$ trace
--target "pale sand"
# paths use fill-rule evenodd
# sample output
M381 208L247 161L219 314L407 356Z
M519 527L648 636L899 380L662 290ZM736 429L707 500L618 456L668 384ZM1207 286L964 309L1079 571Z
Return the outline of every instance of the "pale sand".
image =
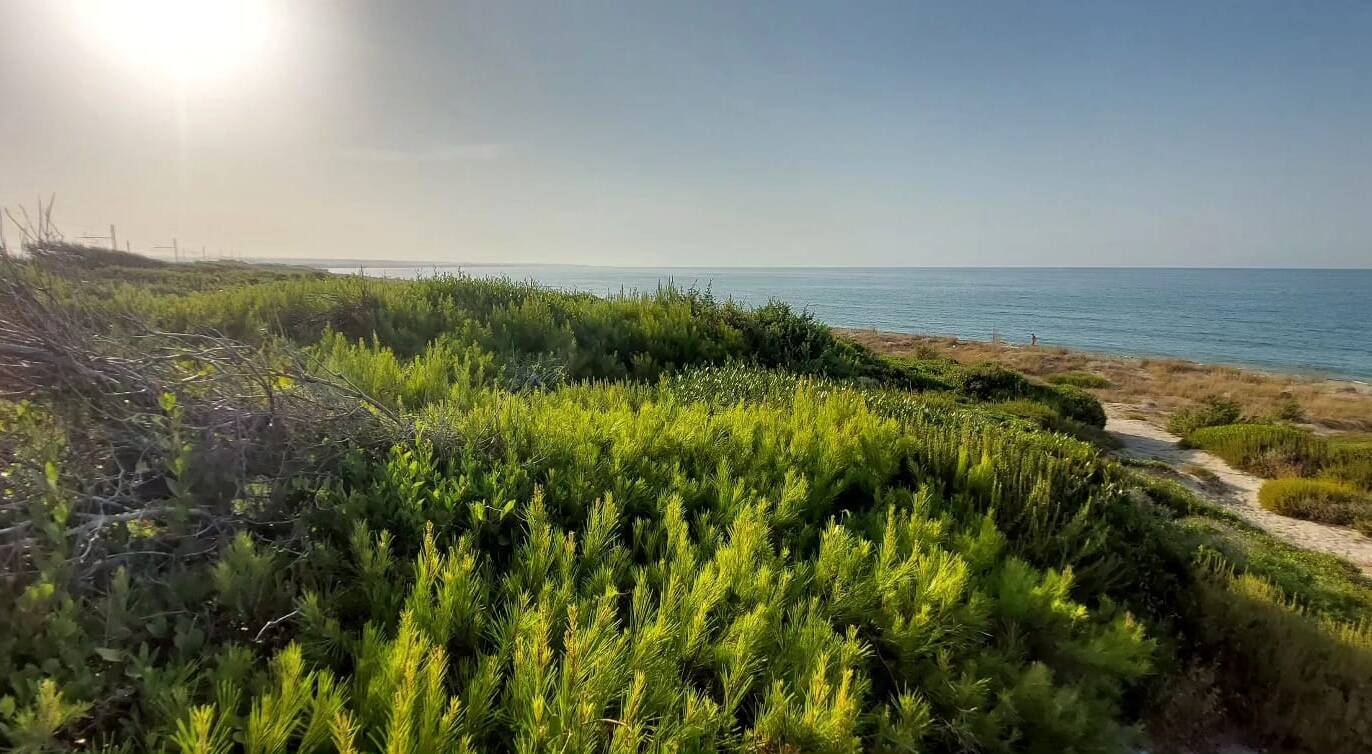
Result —
M1106 403L1107 430L1124 444L1118 453L1131 458L1163 462L1178 472L1183 483L1200 495L1278 538L1301 548L1335 555L1348 561L1367 575L1372 576L1372 540L1352 529L1282 516L1260 508L1257 493L1265 480L1232 468L1221 459L1203 450L1178 447L1179 438L1146 421L1129 416L1138 413L1137 407L1125 404ZM1205 469L1214 474L1215 480L1205 480L1187 471L1187 466Z

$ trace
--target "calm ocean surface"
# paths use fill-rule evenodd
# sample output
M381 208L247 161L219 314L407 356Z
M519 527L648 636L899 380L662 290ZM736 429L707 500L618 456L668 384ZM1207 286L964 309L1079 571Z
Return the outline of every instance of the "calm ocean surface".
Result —
M661 283L711 289L716 296L755 305L774 298L811 311L823 322L838 326L949 335L985 341L997 333L1008 342L1026 342L1036 332L1041 343L1126 355L1167 355L1202 361L1372 380L1372 270L1328 270L956 268L623 268L551 265L465 266L366 268L366 275L417 277L454 272L535 281L546 286L601 294L654 289ZM333 272L357 272L356 268L334 267Z

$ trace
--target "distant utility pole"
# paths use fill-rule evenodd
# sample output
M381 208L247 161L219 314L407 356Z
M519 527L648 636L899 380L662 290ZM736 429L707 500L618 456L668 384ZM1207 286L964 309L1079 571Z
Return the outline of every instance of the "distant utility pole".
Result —
M109 225L109 236L90 235L78 237L82 240L90 240L94 241L99 240L108 240L110 250L118 251L116 228L114 224Z
M179 262L180 260L179 245L177 239L173 238L170 246L163 245L151 247L155 250L172 250L174 262Z

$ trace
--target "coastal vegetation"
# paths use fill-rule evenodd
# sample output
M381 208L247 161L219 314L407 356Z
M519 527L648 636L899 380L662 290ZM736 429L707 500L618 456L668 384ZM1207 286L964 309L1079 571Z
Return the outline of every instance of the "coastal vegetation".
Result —
M1260 490L1259 503L1266 509L1284 515L1338 525L1351 526L1372 537L1372 442L1360 435L1321 436L1295 426L1279 424L1240 423L1201 428L1186 436L1184 443L1189 446L1203 448L1217 455L1233 466L1270 479Z
M1372 387L1351 381L1326 379L1316 375L1278 374L1214 364L1202 364L1178 359L1125 357L1071 350L1048 345L1029 346L864 330L842 330L840 335L880 353L897 357L921 353L926 357L954 359L962 363L993 362L1047 381L1063 373L1088 373L1111 383L1090 388L1103 401L1130 405L1163 423L1174 414L1212 395L1236 402L1245 417L1307 423L1329 431L1372 431Z
M1102 453L1104 410L1080 385L1043 383L1000 365L962 363L934 354L885 357L778 303L753 310L674 288L607 299L466 277L390 282L243 266L158 265L67 248L0 263L0 381L0 567L0 746L24 752L746 752L1127 751L1144 730L1163 740L1188 716L1198 737L1231 724L1262 742L1300 751L1360 751L1372 747L1372 590L1346 563L1283 546L1169 483L1147 478Z
M1329 454L1328 442L1306 430L1285 424L1239 423L1201 427L1183 438L1183 446L1206 449L1234 467L1268 478L1284 476L1308 476L1316 474Z
M983 360L1023 370L1050 384L1082 387L1104 400L1127 402L1127 416L1150 420L1182 438L1182 446L1210 451L1236 468L1274 481L1258 504L1281 515L1353 527L1366 534L1372 531L1372 513L1367 502L1372 493L1372 442L1367 434L1345 431L1372 428L1372 391L1353 383L1266 374L1221 366L1209 366L1176 360L1111 357L1048 347L1020 347L943 338L848 330L843 335L887 355L917 354L926 359L951 358L976 364ZM1212 474L1197 465L1183 469L1202 486L1213 483ZM1071 432L1042 419L1040 426ZM1096 443L1109 447L1108 432ZM1080 431L1075 436L1092 439Z
M1080 371L1067 371L1046 375L1045 380L1051 384L1062 385L1072 385L1076 387L1090 389L1103 389L1112 387L1113 383L1106 378L1093 373Z
M1295 426L1253 423L1208 427L1192 433L1183 440L1186 445L1203 448L1219 456L1235 467L1269 478L1284 476L1317 476L1338 480L1372 492L1372 440L1363 435L1317 435Z
M1167 430L1183 438L1202 428L1236 424L1242 421L1243 416L1241 407L1236 401L1213 395L1206 397L1194 404L1175 411L1168 419Z
M1283 478L1266 482L1260 490L1259 499L1263 507L1279 514L1337 525L1351 525L1366 533L1372 532L1372 494L1345 482L1329 479Z

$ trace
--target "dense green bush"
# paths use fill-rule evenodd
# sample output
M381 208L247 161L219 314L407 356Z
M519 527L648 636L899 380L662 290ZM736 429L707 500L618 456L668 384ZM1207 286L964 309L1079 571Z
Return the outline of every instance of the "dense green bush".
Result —
M585 379L652 379L686 367L738 362L884 387L912 390L953 390L972 401L1030 399L1049 405L1063 418L1094 428L1104 427L1104 412L1096 398L1072 386L1044 386L994 364L963 366L951 361L885 358L835 335L807 313L797 313L777 302L752 311L696 292L665 287L651 294L603 298L556 292L509 281L450 276L416 281L386 281L355 278L293 279L173 297L125 293L110 306L133 310L174 331L218 331L237 339L258 340L275 333L306 346L341 335L348 344L363 340L371 350L390 350L396 359L414 358L441 338L448 348L489 363L482 373L508 387L523 385L541 387Z
M1292 475L1303 476L1315 473L1326 459L1327 448L1324 442L1307 431L1286 425L1252 424L1233 424L1200 428L1183 439L1184 446L1204 449L1220 457L1232 466L1269 478Z
M1306 414L1304 409L1298 401L1294 399L1288 398L1277 405L1272 414L1273 420L1284 422L1302 422L1306 420Z
M1372 635L1366 626L1372 598L1364 577L1344 560L1282 543L1234 518L1213 513L1181 487L1157 482L1147 484L1149 497L1173 497L1169 505L1190 513L1166 529L1165 540L1191 561L1185 598L1178 602L1178 622L1193 641L1182 646L1182 655L1213 670L1224 706L1234 723L1265 738L1273 750L1299 752L1350 752L1367 750L1372 741L1367 714L1372 698L1372 677L1367 673L1372 654ZM1163 693L1173 693L1170 681Z
M1233 466L1270 478L1289 476L1319 477L1340 481L1367 492L1372 492L1372 441L1361 435L1323 437L1290 425L1237 424L1201 429L1186 437L1183 442L1190 447L1198 447L1214 452Z
M944 380L945 365L882 358L860 346L834 336L828 327L780 302L752 310L693 291L664 287L651 294L628 294L608 299L546 290L526 283L447 275L418 281L392 281L347 277L291 279L172 297L125 290L108 304L113 309L134 311L168 329L190 332L218 332L240 340L257 341L276 334L308 347L331 332L391 349L401 359L416 356L441 336L457 347L477 346L502 363L538 355L559 366L567 379L650 379L683 367L737 361L842 379L862 379L905 389L944 389L954 386ZM1009 372L1011 382L1024 377Z
M106 300L114 292L124 295L171 294L218 290L257 283L285 280L323 279L326 273L308 268L280 265L247 264L233 261L205 261L186 264L174 264L131 253L64 243L39 246L27 246L31 259L29 271L45 276L45 287L66 295L84 295Z
M1362 435L1348 435L1327 438L1327 450L1325 460L1321 468L1321 475L1347 482L1372 493L1372 439Z
M1184 438L1201 428L1235 424L1242 419L1242 409L1237 402L1218 396L1208 396L1199 402L1174 412L1168 422L1168 431Z
M1083 389L1067 385L1056 386L1053 393L1045 398L1065 417L1099 429L1106 425L1106 416L1103 408L1098 400Z
M993 362L981 362L964 367L958 377L958 389L964 394L974 399L986 401L991 400L1017 398L1028 394L1031 382L1023 375Z
M1038 400L1018 399L991 404L998 411L1029 420L1042 429L1063 433L1084 441L1093 443L1103 448L1113 449L1119 447L1120 443L1114 436L1093 423L1089 424L1065 416L1066 412Z
M1200 639L1206 655L1221 669L1221 684L1236 691L1229 701L1231 710L1249 728L1264 733L1280 751L1363 752L1372 740L1372 637L1364 623L1351 624L1321 619L1291 608L1283 591L1252 575L1234 575L1222 567L1197 581Z
M1089 389L1108 389L1114 385L1107 378L1093 373L1085 372L1062 372L1046 376L1046 382L1057 385L1069 385L1080 388Z
M1104 427L1106 417L1099 401L1082 389L1069 385L1046 386L1032 382L1022 374L991 362L982 362L957 368L949 374L958 392L976 401L1011 401L1019 399L1034 400L1052 406L1060 416L1097 428Z
M600 750L639 742L693 750L778 748L842 752L899 746L1104 750L1122 741L1114 725L1126 690L1146 674L1152 649L1140 626L1108 604L1093 610L1074 602L1072 570L1040 570L1024 561L1076 563L1093 584L1117 575L1128 560L1099 548L1093 454L1037 435L953 425L894 404L875 409L858 393L799 383L782 406L763 401L720 410L633 388L600 387L432 404L416 419L426 440L399 445L378 462L359 457L348 476L316 496L303 549L290 563L265 542L240 534L211 560L177 575L178 587L116 585L108 595L81 598L53 575L51 597L35 598L36 581L12 597L17 625L32 626L7 655L17 708L42 718L41 680L53 677L73 704L111 697L129 670L157 680L95 717L101 727L155 750L197 737L264 741L263 750L307 749L317 740L375 741L394 750L483 749L507 741L515 751ZM159 627L136 618L153 605L185 617ZM239 627L265 644L224 643ZM266 675L244 673L277 648ZM26 722L13 739L45 735Z
M1286 478L1267 481L1259 491L1259 502L1265 509L1283 515L1337 525L1350 525L1359 520L1372 519L1372 496L1348 483L1325 479Z

